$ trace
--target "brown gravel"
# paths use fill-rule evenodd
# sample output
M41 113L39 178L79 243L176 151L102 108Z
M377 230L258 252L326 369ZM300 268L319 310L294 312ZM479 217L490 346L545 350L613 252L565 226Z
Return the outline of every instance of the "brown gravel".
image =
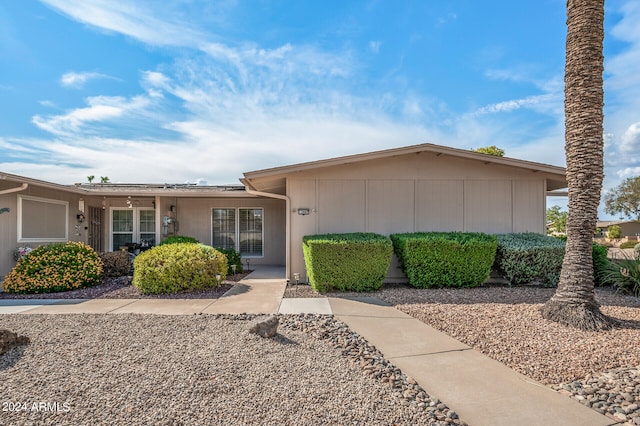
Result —
M621 321L621 326L606 332L585 332L544 320L538 309L553 295L555 289L532 287L490 287L471 289L439 289L423 290L396 287L383 289L377 295L407 313L486 354L519 372L546 384L570 381L592 374L616 368L640 366L640 299L616 294L608 290L597 290L597 297L604 313Z
M402 284L385 284L382 289L370 294L388 302L405 312L523 374L547 384L571 381L592 374L617 368L640 366L640 298L617 294L609 289L597 289L596 296L604 313L620 321L620 326L607 332L584 332L543 319L539 311L542 304L552 296L556 289L533 286L507 287L500 286L459 289L418 289ZM323 297L308 286L288 287L289 297ZM349 296L353 293L327 293L326 296Z
M241 274L237 274L229 276L217 287L208 289L193 291L185 291L173 294L146 295L141 293L138 289L131 284L131 277L104 278L101 284L91 287L63 292L59 292L38 294L17 294L0 292L0 299L92 299L96 298L103 299L213 299L221 297L226 292L237 282L249 274L249 272Z

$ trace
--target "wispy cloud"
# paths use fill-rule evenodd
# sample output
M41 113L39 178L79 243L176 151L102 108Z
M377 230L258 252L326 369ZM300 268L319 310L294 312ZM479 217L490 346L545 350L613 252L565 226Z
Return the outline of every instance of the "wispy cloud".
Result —
M371 40L373 41L369 41L369 50L374 53L377 54L379 53L382 42L377 40Z
M473 115L481 115L498 113L511 112L523 108L528 108L540 110L553 110L557 111L558 103L561 103L563 97L558 93L549 93L545 94L529 96L521 99L509 100L496 103L484 106L475 111Z
M96 0L89 2L85 0L40 0L46 4L73 19L98 28L126 35L142 42L155 46L195 46L206 37L206 33L196 28L188 22L180 20L178 16L159 16L156 14L164 9L158 8L156 2L136 2L113 0Z
M92 133L91 125L113 121L119 118L124 118L127 120L132 120L134 116L142 114L150 106L152 97L148 96L136 96L130 99L119 97L98 96L86 98L86 102L88 106L71 110L64 114L60 115L51 115L45 116L37 115L32 118L32 123L39 128L56 136L63 137L67 137L82 136L83 134Z
M85 84L91 80L100 79L116 79L112 77L105 74L94 72L67 72L61 76L60 80L60 84L65 87L74 88L78 89L83 88Z

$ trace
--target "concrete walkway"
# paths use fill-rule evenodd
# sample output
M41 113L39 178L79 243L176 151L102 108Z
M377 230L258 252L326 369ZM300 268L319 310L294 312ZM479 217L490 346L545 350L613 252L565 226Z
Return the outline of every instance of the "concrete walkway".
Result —
M416 381L431 395L440 399L471 425L524 425L603 426L618 423L541 384L472 349L468 346L399 311L376 298L330 298L329 302L335 316L344 322L384 354L387 359Z
M74 313L129 313L179 315L198 313L220 313L291 314L304 313L333 314L383 353L386 358L415 380L431 395L443 401L471 426L490 425L521 425L606 426L618 423L518 373L374 297L342 298L283 299L285 288L284 268L262 267L246 277L219 299L104 299L80 300L0 300L0 313L41 314Z
M0 314L20 313L25 314L39 314L124 313L178 315L201 313L208 314L237 314L241 313L256 314L277 314L286 286L284 267L263 266L258 268L231 288L228 292L218 299L38 299L0 299Z

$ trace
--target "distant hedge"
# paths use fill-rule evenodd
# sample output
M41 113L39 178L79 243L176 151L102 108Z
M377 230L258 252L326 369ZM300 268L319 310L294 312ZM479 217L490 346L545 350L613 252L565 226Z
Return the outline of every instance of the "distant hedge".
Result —
M342 291L372 291L380 288L390 265L393 248L390 238L378 234L368 233L351 233L347 234L334 234L312 235L303 237L303 249L305 263L311 286L317 291L324 292L336 289Z
M538 280L546 285L556 285L558 281L565 251L565 242L556 238L534 233L513 233L498 235L498 246L496 256L496 265L504 274L511 284L523 284Z
M489 276L496 252L497 240L495 236L480 233L440 232L425 232L423 233L414 233L394 234L390 236L403 271L408 278L411 285L419 288L442 287L471 287L481 285Z

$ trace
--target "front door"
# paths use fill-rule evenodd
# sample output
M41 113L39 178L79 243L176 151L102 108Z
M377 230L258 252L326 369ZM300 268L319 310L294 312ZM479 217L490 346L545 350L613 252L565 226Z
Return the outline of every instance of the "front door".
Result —
M89 215L88 222L88 243L95 251L99 253L104 251L102 228L102 224L104 219L104 209L97 207L88 207L88 214Z

